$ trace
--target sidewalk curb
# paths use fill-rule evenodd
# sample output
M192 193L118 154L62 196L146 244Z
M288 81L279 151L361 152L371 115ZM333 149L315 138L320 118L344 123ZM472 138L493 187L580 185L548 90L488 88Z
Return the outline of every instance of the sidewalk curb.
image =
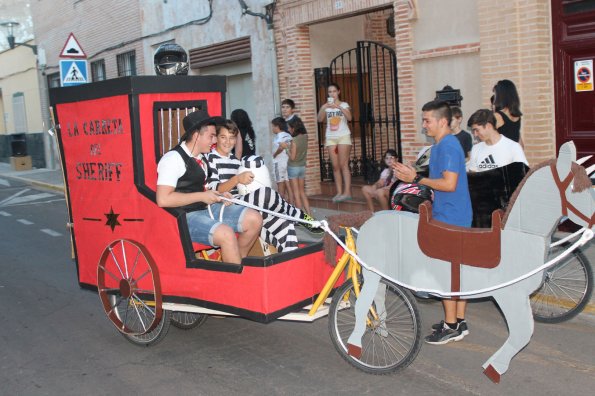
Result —
M8 178L26 183L33 186L41 187L47 189L48 189L65 194L65 190L63 186L47 183L26 178L12 175L7 175L5 174L1 176L7 178Z

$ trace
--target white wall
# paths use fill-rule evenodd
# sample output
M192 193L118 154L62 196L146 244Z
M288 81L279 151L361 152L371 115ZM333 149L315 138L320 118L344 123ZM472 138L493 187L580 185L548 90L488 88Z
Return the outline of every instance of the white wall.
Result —
M437 91L442 89L446 85L461 90L463 118L462 128L466 129L467 118L487 100L481 97L481 76L479 51L457 55L439 56L431 58L414 60L414 74L416 102L419 112L416 117L416 130L421 131L421 107L427 102L434 99ZM413 25L414 52L466 44L476 43L480 42L476 0L425 0L417 2L418 8L418 18ZM426 137L419 134L419 141L426 141Z
M481 107L485 101L481 96L481 78L479 58L479 53L433 58L417 61L414 65L416 79L415 92L419 109L419 113L416 119L417 131L421 130L421 108L425 103L434 99L436 95L436 90L442 89L445 85L449 85L454 88L461 89L463 120L462 128L467 130L467 120L471 114ZM425 140L421 136L420 141Z
M363 15L321 23L309 26L311 50L312 68L328 67L333 58L345 51L355 48L357 40L364 40L365 36L364 26L365 18Z
M421 0L417 2L418 19L414 26L413 32L414 38L414 50L421 50L474 42L479 42L479 27L477 21L477 0ZM498 11L494 6L494 12Z

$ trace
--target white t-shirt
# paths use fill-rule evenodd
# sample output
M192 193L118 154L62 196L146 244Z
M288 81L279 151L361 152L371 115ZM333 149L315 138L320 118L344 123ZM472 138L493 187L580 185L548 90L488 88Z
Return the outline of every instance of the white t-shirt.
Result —
M273 151L272 149L273 155L279 148L280 143L285 142L291 142L293 138L289 133L282 131L275 134L273 141ZM289 158L287 150L283 150L283 151L273 158L273 162L278 163L287 163Z
M484 171L505 166L514 162L522 162L528 165L527 161L522 148L519 143L513 141L501 135L500 139L496 144L488 145L483 141L473 146L468 165L468 170L478 172Z
M326 133L326 137L335 138L351 134L347 121L343 113L340 109L330 108L325 109L326 115L327 124ZM350 107L347 102L342 102L339 106L344 109L349 109Z
M176 187L177 185L178 179L184 175L186 171L186 165L184 160L177 151L171 150L163 155L158 164L157 169L158 174L157 185L162 185ZM191 152L183 141L180 146L188 155L192 157ZM207 162L201 153L198 158L202 160L206 166Z

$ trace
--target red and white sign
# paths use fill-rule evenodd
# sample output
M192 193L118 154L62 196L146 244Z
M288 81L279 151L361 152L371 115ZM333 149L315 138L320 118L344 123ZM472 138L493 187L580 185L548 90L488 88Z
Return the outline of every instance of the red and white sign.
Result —
M589 60L575 61L574 65L575 77L575 92L594 91L593 76L593 59Z
M85 58L87 57L85 53L72 32L70 34L59 56L59 57L64 58Z

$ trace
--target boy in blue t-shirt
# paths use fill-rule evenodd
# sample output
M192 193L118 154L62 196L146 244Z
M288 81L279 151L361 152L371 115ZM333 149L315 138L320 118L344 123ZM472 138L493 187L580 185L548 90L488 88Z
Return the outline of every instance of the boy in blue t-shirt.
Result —
M429 178L418 176L413 167L396 162L393 167L397 177L404 182L412 182L428 186L434 190L434 200L432 208L432 215L434 219L450 224L466 227L470 227L472 220L472 209L465 167L465 157L458 139L450 134L450 126L452 115L449 105L445 102L435 100L425 104L422 109L423 126L427 131L427 135L434 138L437 143L433 146L429 165L430 169ZM469 333L465 319L466 300L460 300L444 299L445 320L432 326L435 331L424 339L431 344L442 344L460 340Z

